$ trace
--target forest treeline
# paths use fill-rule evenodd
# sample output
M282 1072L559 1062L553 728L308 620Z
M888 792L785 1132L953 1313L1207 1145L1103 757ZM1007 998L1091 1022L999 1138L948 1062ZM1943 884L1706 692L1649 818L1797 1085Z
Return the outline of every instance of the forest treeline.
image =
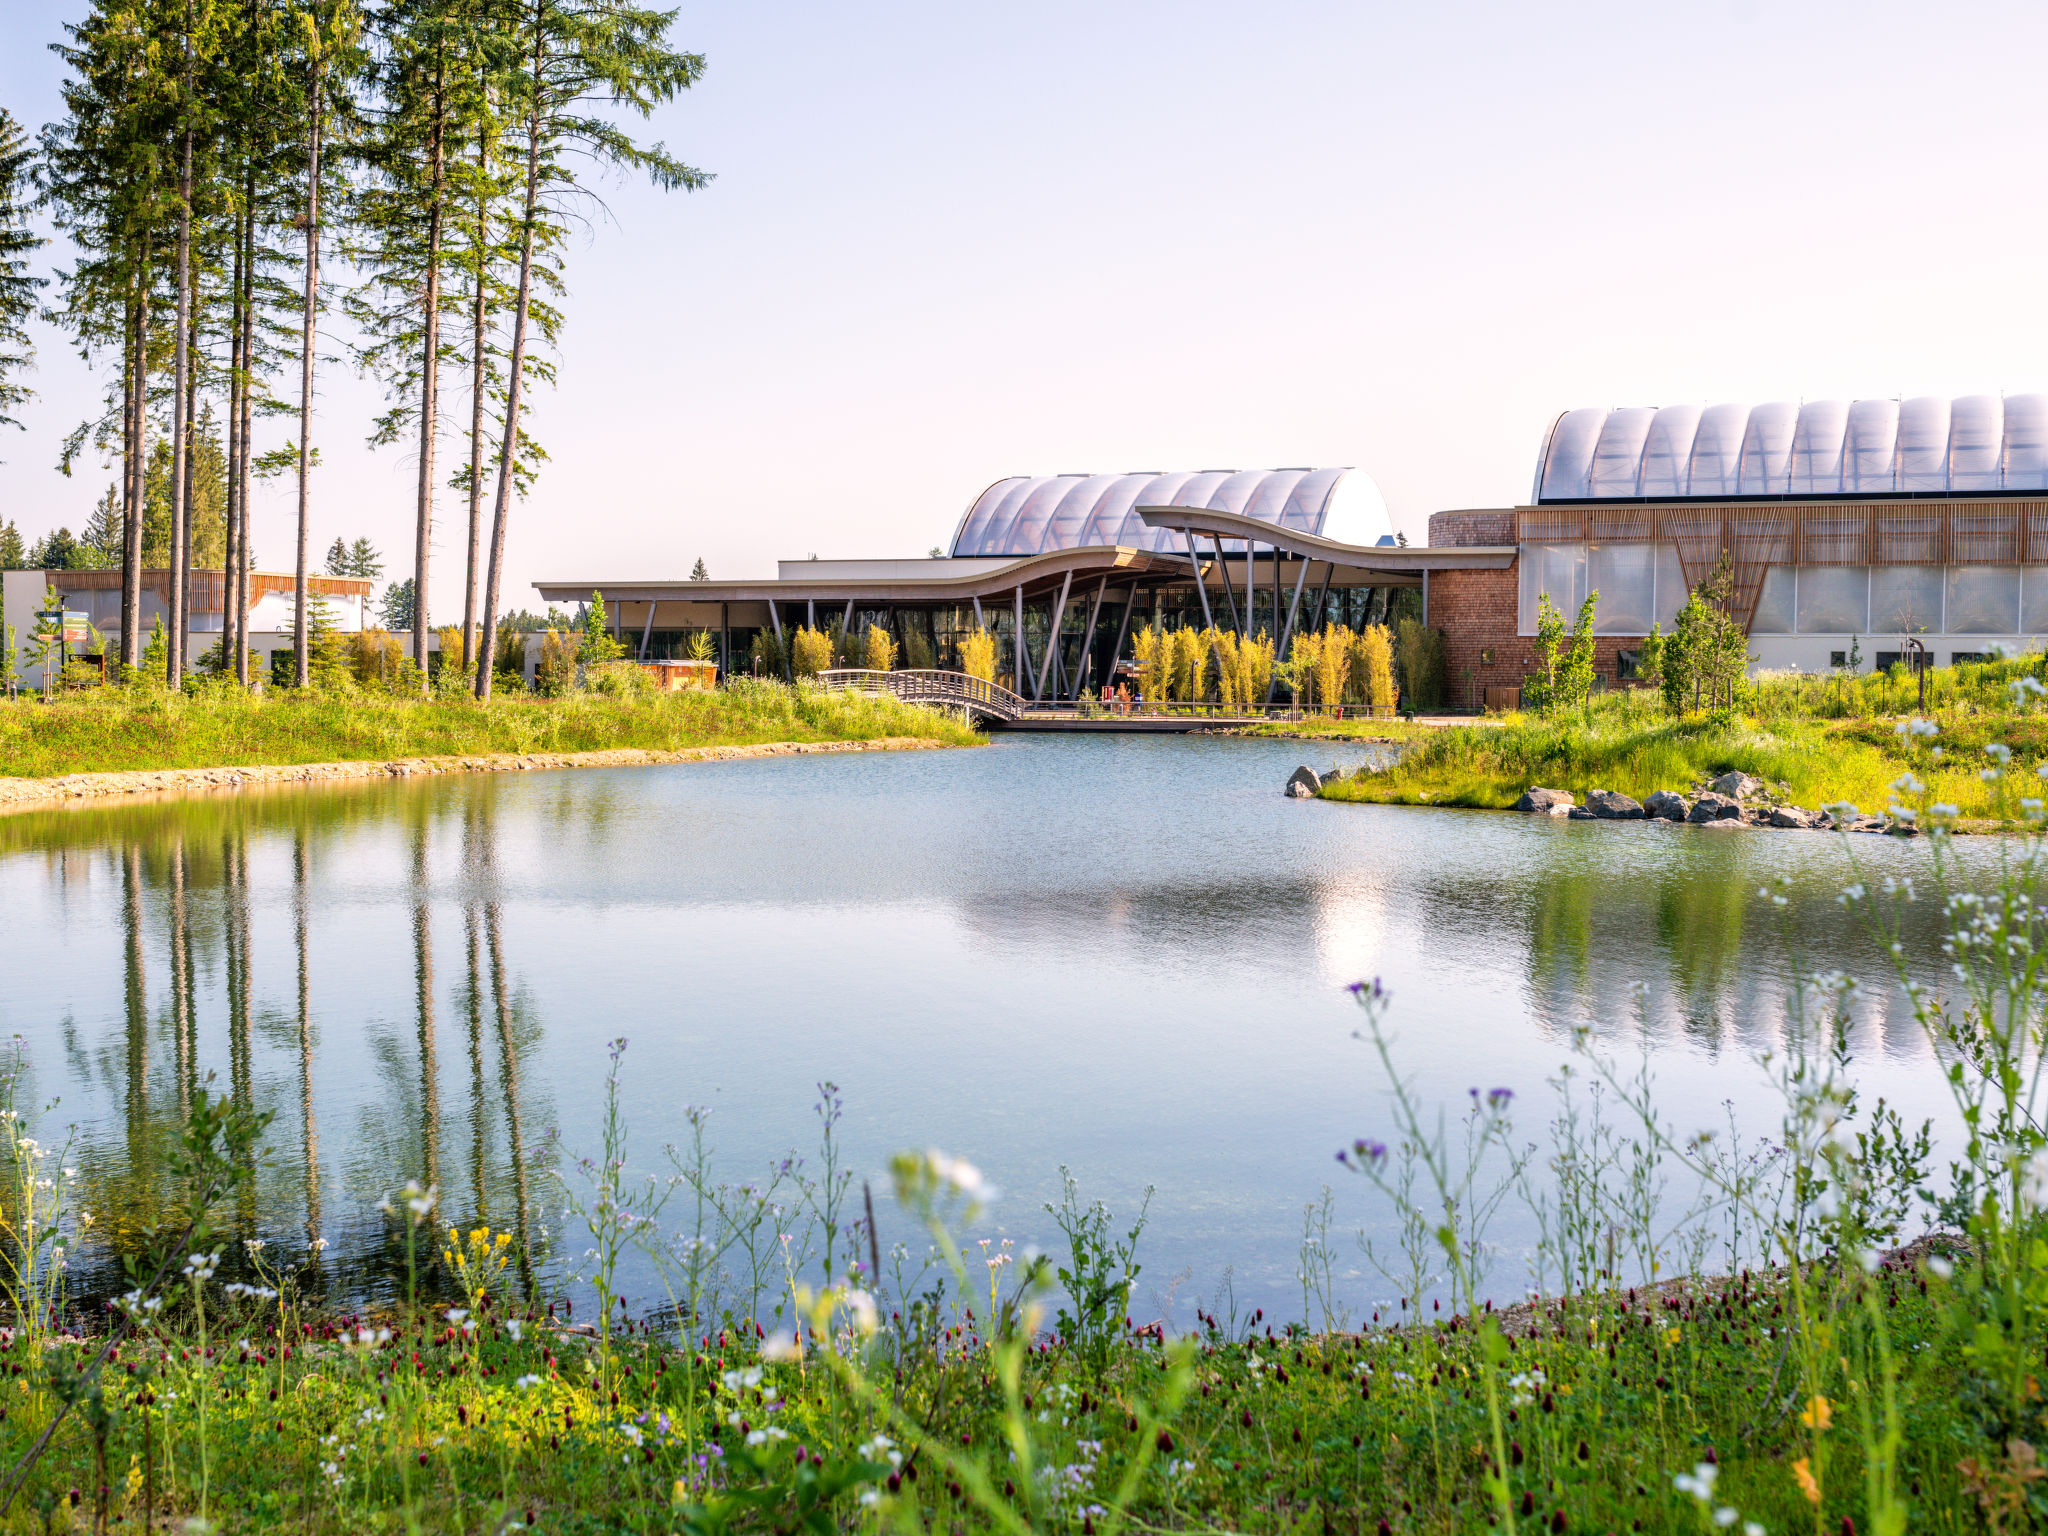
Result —
M671 45L674 13L611 0L102 0L51 45L65 65L62 117L34 134L0 106L0 424L31 405L32 321L39 313L59 327L104 380L98 408L64 440L64 470L92 455L117 471L84 537L123 570L119 661L142 665L142 571L168 568L168 631L184 635L192 568L227 570L225 629L248 683L249 504L254 480L281 476L297 488L295 679L309 684L308 599L315 395L322 366L352 365L381 382L389 408L369 425L372 444L405 447L417 456L413 647L423 680L431 618L424 610L436 513L466 517L463 647L479 698L490 695L492 647L508 519L547 456L526 428L529 391L552 378L570 228L591 209L599 172L644 174L662 189L696 189L709 179L633 129L702 75L703 57ZM290 434L279 447L257 450L257 423L275 418ZM38 216L62 236L46 270ZM166 682L182 683L184 646L170 645Z

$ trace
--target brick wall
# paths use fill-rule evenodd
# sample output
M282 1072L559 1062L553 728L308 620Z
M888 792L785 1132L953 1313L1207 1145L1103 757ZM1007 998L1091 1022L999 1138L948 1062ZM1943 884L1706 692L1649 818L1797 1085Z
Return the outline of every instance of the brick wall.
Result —
M1445 636L1449 701L1455 708L1478 708L1487 687L1518 687L1535 668L1535 637L1517 635L1519 570L1513 566L1499 570L1447 570L1430 573L1429 622ZM1432 548L1514 544L1516 532L1513 512L1449 512L1433 514L1428 525ZM1618 650L1639 648L1638 637L1597 637L1594 668L1612 685L1616 680Z
M1511 511L1451 511L1431 514L1429 521L1428 543L1432 547L1506 546L1517 543L1516 514Z

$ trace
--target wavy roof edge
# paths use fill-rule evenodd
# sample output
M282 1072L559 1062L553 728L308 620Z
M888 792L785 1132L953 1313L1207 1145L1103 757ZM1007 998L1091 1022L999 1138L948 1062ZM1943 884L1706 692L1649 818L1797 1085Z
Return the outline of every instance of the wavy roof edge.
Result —
M1384 499L1372 477L1352 467L1010 476L991 485L970 504L957 526L949 551L954 557L1027 556L1059 549L1105 545L1165 554L1179 547L1174 530L1148 526L1137 513L1138 506L1181 505L1251 517L1278 527L1366 546L1393 532Z
M1546 434L1536 467L1531 497L1536 503L1589 500L1974 494L2048 490L2048 393L1819 401L1578 409L1559 413Z

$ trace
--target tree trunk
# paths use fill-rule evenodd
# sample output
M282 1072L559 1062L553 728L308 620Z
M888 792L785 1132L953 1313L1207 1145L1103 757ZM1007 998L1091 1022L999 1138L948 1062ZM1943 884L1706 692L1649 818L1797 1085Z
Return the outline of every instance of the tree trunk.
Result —
M229 366L226 435L226 507L223 564L221 637L223 677L229 673L236 631L237 593L233 578L236 566L240 488L236 472L240 460L241 436L240 401L244 385L241 314L245 252L242 215L237 212L233 230L234 253L229 298Z
M186 515L186 468L189 455L188 384L191 374L190 342L191 290L190 210L191 206L191 133L188 126L182 137L175 286L174 381L172 419L171 497L166 604L166 624L170 637L166 666L166 685L175 690L182 685L185 641L189 625L179 573L180 536Z
M441 255L444 191L445 82L441 46L437 45L434 118L432 134L432 199L429 215L420 427L419 478L414 586L413 651L423 693L428 692L428 593L434 496L434 465L437 428Z
M254 362L254 298L256 251L255 173L253 162L245 173L244 240L249 257L242 272L243 298L241 311L242 351L246 376L240 402L240 463L233 470L239 485L236 563L232 578L236 588L236 675L242 686L249 686L248 644L250 624L250 499L251 493Z
M489 263L488 246L489 197L484 185L488 167L488 146L480 131L477 150L478 178L476 269L474 275L472 412L468 491L468 533L463 624L465 666L473 666L476 658L484 424L487 379L486 280Z
M129 470L129 515L124 522L122 610L124 664L134 668L140 666L143 646L141 622L143 527L146 510L147 414L148 349L151 312L150 273L151 245L146 236L141 245L136 281L135 364L133 375L133 455Z
M539 160L544 111L545 33L541 11L546 0L536 0L532 92L528 123L528 147L518 283L503 434L500 449L490 552L483 607L475 692L480 701L490 699L495 657L495 623L500 591L504 547L517 448L526 337L529 315L535 220L538 212Z
M319 237L319 202L321 131L323 115L324 59L316 50L309 106L309 158L305 222L306 251L302 327L302 368L298 455L294 662L295 686L303 690L310 686L310 650L308 590L310 435L315 359Z
M177 593L182 626L176 633L178 642L174 647L176 686L181 686L187 671L190 634L193 628L191 569L191 529L196 477L196 435L199 331L197 293L193 293L193 312L187 330L188 365L184 406L187 442L184 458L182 491L183 515L174 536L171 581Z

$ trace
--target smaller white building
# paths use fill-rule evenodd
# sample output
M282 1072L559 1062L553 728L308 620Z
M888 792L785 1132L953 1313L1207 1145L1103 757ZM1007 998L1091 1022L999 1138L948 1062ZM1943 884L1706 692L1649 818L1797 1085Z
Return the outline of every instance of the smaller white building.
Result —
M66 650L73 656L115 655L118 651L122 594L119 568L88 570L10 570L0 574L0 621L14 631L18 676L26 686L41 687L45 681L42 660L27 651L51 590L55 591L72 639ZM267 676L272 653L292 649L290 628L295 608L295 578L291 573L254 572L249 575L249 648L257 656L257 673ZM188 669L221 641L227 581L222 570L195 570L190 573L186 657ZM366 611L373 583L365 577L309 576L309 591L325 601L336 630L354 633L366 627ZM171 576L166 570L143 571L139 624L145 638L168 613Z

